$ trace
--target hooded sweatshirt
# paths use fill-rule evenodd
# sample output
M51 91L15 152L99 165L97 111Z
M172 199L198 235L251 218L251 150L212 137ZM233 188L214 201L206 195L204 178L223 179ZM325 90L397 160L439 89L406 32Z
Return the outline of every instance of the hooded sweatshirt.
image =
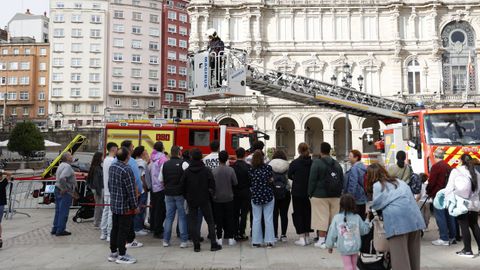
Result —
M186 170L183 175L181 179L181 183L183 191L184 196L187 201L189 207L197 207L206 203L210 203L210 196L215 193L215 181L211 170L205 166L205 164L201 161L192 161L190 165Z
M290 190L291 188L290 184L286 175L289 168L289 162L285 160L281 159L273 159L267 164L271 166L274 174L274 178L276 174L277 175L284 176L286 183L285 181L285 186L287 190Z
M150 160L152 165L151 166L151 173L150 173L152 181L152 191L155 192L159 192L165 189L164 188L163 182L160 182L159 177L160 171L163 164L168 160L164 153L153 150Z
M311 165L312 165L312 160L310 156L306 157L301 156L291 162L288 172L288 178L292 180L292 196L301 197L308 197L308 183Z
M217 203L224 203L233 201L234 194L233 193L233 186L237 185L238 183L234 169L230 167L225 164L221 164L213 170L213 172L215 183L215 193L213 197L213 201Z
M472 190L472 179L471 175L469 171L466 167L462 165L452 170L450 174L449 179L447 185L445 189L445 197L448 198L453 194L454 194L464 199L471 201L471 203L468 207L468 211L479 211L480 206L479 199L479 188L475 191ZM477 179L479 175L477 172Z
M348 193L352 195L355 199L357 205L365 204L367 202L367 198L364 187L364 178L366 171L366 166L362 162L358 161L353 165L351 169L347 171L345 177L343 193Z

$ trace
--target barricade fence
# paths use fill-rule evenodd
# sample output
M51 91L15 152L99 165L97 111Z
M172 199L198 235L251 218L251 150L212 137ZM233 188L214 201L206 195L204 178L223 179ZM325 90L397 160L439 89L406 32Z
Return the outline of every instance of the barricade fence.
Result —
M23 213L18 210L25 209L55 209L55 195L54 195L56 179L43 179L34 177L34 178L12 179L7 188L7 206L5 210L5 219L11 219L16 214L24 214L22 215L31 216L27 213ZM87 194L87 189L85 180L77 180L77 190L80 198L84 198ZM79 208L80 206L78 200L74 199L71 208Z

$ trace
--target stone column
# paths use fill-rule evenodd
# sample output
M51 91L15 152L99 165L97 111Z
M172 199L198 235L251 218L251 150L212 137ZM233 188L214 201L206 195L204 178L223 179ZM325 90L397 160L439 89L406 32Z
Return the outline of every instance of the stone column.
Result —
M333 149L334 145L334 129L324 129L323 132L323 137L324 135L323 141L329 143L332 147ZM314 140L318 140L322 138L314 138Z
M351 130L352 138L352 144L350 147L349 151L355 149L361 151L363 154L364 149L363 148L363 142L362 137L363 131L360 129L353 129Z
M227 9L227 13L224 18L226 25L223 39L228 43L230 43L230 19L231 17Z
M252 39L252 34L250 30L251 30L250 23L251 15L246 15L243 19L243 23L245 34L245 41L251 41Z
M266 154L267 149L272 147L275 148L276 146L276 130L274 129L269 129L271 130L266 130L266 132L269 136L271 138L265 142L266 148L264 149Z
M199 32L198 25L198 15L194 14L193 13L190 17L191 26L190 35L190 41L191 47L194 51L198 50L199 46L198 41L199 43L198 30Z

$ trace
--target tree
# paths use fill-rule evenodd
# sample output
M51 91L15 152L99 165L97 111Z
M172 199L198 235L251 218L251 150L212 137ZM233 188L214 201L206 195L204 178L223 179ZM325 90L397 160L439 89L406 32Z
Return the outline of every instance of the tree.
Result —
M33 122L28 121L24 122L17 123L10 135L9 140L7 147L9 151L18 152L21 156L28 157L35 151L40 151L45 149L44 138L42 134L36 125Z

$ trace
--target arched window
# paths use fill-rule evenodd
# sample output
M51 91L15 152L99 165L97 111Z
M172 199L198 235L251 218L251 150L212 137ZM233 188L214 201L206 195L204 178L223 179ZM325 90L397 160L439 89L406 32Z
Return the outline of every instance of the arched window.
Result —
M468 91L475 91L476 88L475 75L476 66L475 61L475 34L473 29L469 23L462 21L449 23L443 30L441 35L442 41L442 45L445 49L442 59L442 63L443 87L446 94L459 94Z
M420 76L421 68L418 61L416 60L412 60L407 64L408 84L408 93L411 94L416 94L421 92L420 89Z

